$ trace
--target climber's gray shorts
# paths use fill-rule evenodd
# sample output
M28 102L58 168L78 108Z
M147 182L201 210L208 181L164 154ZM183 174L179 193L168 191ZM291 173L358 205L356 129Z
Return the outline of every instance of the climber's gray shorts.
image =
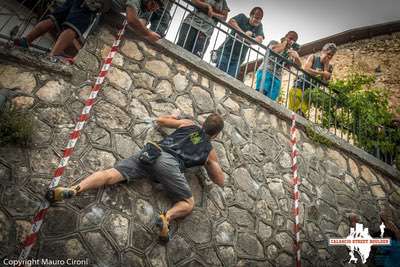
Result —
M174 201L180 201L192 197L192 193L189 185L184 175L180 170L179 163L175 157L163 150L160 156L153 165L148 166L140 162L138 158L139 152L126 159L116 162L114 168L119 171L128 182L145 177L149 177L156 181L161 183L167 192L169 197Z

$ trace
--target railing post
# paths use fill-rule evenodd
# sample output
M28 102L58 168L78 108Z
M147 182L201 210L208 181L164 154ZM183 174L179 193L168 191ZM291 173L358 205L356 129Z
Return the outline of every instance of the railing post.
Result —
M289 94L290 88L290 84L292 72L291 69L289 69L288 74L288 79L286 92L285 99L285 107L288 108Z
M251 82L251 86L253 89L254 82L256 79L257 66L259 54L260 54L260 48L258 45L256 56L255 62L253 70L252 80Z
M270 52L270 48L267 48L267 49L264 55L262 69L262 76L259 91L264 94L265 87L264 89L264 87L266 79L267 64L267 60L269 59ZM255 73L257 73L256 71Z
M241 46L239 56L237 59L235 72L235 76L234 76L236 79L240 65L240 60L242 55L243 49L243 47L247 45L244 41L242 44L241 42Z

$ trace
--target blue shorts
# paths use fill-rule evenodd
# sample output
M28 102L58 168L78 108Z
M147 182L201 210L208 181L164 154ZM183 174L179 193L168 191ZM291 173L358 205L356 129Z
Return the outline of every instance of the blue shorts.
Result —
M83 42L82 37L83 34L89 27L96 15L96 12L90 11L87 7L82 5L83 0L66 0L63 5L59 7L51 14L45 17L51 19L56 26L57 29L60 33L62 29L69 28L73 29L77 34L81 42Z
M262 78L262 70L258 70L256 74L256 90L259 92L262 87L262 91L264 95L270 98L275 101L276 101L280 94L281 82L282 81L273 75L268 71L266 71L264 86L261 86Z
M145 177L150 177L153 181L161 183L166 191L169 197L175 202L187 199L192 197L192 191L184 175L180 169L180 165L177 159L169 153L162 151L160 156L153 165L146 165L141 162L138 157L139 153L135 154L128 158L117 162L114 167L128 182Z

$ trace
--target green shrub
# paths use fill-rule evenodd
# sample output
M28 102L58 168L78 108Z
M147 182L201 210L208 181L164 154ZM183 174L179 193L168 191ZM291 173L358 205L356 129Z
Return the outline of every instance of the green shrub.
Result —
M340 80L336 80L330 83L328 90L308 90L305 94L306 99L310 98L312 105L322 112L319 112L319 120L325 128L330 128L334 127L343 130L345 133L350 135L356 145L370 153L374 154L379 149L380 153L395 155L399 158L400 130L392 125L393 113L389 108L389 104L387 90L375 86L375 77L356 73L351 75L346 79Z
M9 144L16 144L24 146L29 146L31 142L34 125L32 115L27 111L18 111L12 108L9 108L0 113L0 145Z

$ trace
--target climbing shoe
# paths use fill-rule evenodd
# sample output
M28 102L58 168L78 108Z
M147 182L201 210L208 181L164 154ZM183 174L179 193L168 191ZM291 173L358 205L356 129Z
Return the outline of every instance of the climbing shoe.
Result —
M46 192L45 198L51 203L71 198L76 195L80 188L81 187L77 186L73 188L69 187L58 187L50 189Z
M156 220L156 226L160 229L159 238L161 241L167 242L170 240L170 236L169 223L166 217L166 211L162 212Z
M30 48L29 47L29 43L25 37L20 38L14 39L14 46L19 47L26 49Z

